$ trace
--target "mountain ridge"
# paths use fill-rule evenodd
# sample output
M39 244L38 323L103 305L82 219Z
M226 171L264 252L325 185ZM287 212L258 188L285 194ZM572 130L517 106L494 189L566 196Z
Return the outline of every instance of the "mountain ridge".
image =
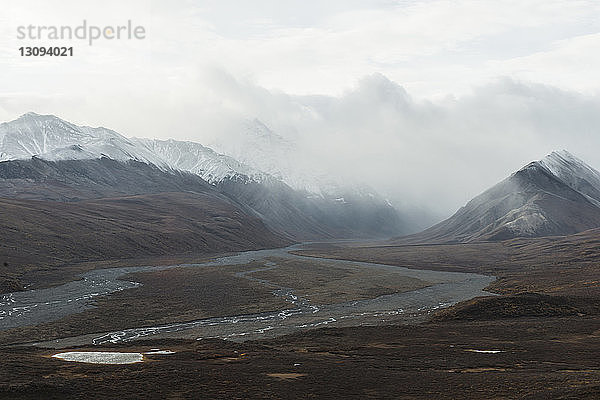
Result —
M195 173L211 183L236 175L259 175L257 171L253 171L248 167L197 143L171 140L162 141L154 139L127 138L113 130L101 127L77 126L52 115L43 115L30 112L22 115L18 119L0 124L0 161L22 160L36 157L51 161L70 159L85 159L106 157L119 161L131 160L153 164L163 170L177 170ZM196 162L182 162L181 158L168 158L169 152L176 155L178 148L186 147L196 155ZM161 149L162 153L152 151L157 147Z
M458 243L489 240L493 241L521 237L532 237L573 234L600 226L600 208L596 195L600 196L600 173L565 150L561 150L552 153L540 160L529 163L505 179L474 198L449 218L419 233L395 239L394 243Z
M180 190L205 190L201 182L194 180L193 175L211 186L214 191L229 198L249 214L260 218L272 229L292 240L310 240L340 238L387 237L408 232L410 224L391 205L372 193L358 188L338 189L335 193L319 194L294 189L280 179L196 142L170 140L127 138L109 129L74 125L55 116L28 113L13 121L0 124L0 196L39 200L66 201L78 201L106 196L146 194Z

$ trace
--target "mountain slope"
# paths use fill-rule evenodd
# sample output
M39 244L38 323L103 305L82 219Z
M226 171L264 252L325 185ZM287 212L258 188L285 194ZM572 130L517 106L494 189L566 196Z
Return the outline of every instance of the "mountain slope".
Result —
M16 120L0 124L0 161L15 160L25 160L35 157L50 161L109 158L118 161L136 161L151 164L165 171L174 170L194 173L211 183L237 175L262 176L257 172L226 156L221 155L197 143L174 141L163 141L147 139L129 139L109 129L77 126L52 115L41 115L28 112Z
M215 188L198 176L190 173L175 171L166 172L153 165L131 160L124 162L116 161L109 158L74 160L49 161L35 157L29 160L17 160L0 162L0 197L15 198L32 200L73 201L110 197L167 192L182 192L211 193L216 197L222 197Z
M268 230L258 218L251 217L226 200L209 193L163 193L79 201L75 202L37 201L0 198L0 262L15 266L26 264L53 265L94 260L125 259L168 255L201 254L276 247L284 246L290 242Z
M163 164L174 170L190 172L199 176L208 182L213 183L217 183L226 179L234 179L242 177L246 177L251 180L259 182L268 178L267 174L262 173L225 155L217 153L211 149L194 142L178 141L173 140L135 139L131 140L154 155L159 161L157 165Z
M534 237L571 234L594 228L600 227L600 209L594 196L600 191L600 180L596 181L598 172L565 151L553 153L540 161L532 162L503 181L473 199L448 219L418 234L400 238L395 242L402 243L441 243L468 242L486 240L501 240L516 237Z
M548 169L551 173L573 189L583 194L596 205L600 207L600 172L599 172L565 150L561 150L552 153L545 158L539 161L539 164Z
M393 236L402 231L407 225L394 208L383 202L376 203L372 198L365 202L365 197L360 196L335 199L324 198L319 196L309 196L304 192L296 191L279 181L273 180L261 183L251 182L242 183L231 180L221 182L217 185L218 189L251 209L274 230L285 233L289 237L300 241L325 239L354 238L384 238Z
M409 232L410 226L392 206L371 191L363 192L354 188L323 191L313 193L301 188L292 188L282 180L284 174L277 171L293 171L294 161L278 150L290 145L282 138L263 128L249 136L240 149L239 155L248 160L272 160L266 163L257 162L249 165L197 143L169 140L127 138L109 129L77 126L54 116L28 113L13 121L0 124L0 196L42 200L73 201L114 196L156 193L175 191L206 191L207 185L228 198L247 214L262 219L266 225L294 240L312 240L336 238L348 238L387 237ZM267 143L272 144L259 151Z
M262 171L283 182L295 190L304 191L324 197L332 193L338 186L333 178L307 161L305 156L298 149L299 145L275 133L260 121L255 119L244 123L234 137L228 137L218 136L209 143L210 147L239 161L257 170Z

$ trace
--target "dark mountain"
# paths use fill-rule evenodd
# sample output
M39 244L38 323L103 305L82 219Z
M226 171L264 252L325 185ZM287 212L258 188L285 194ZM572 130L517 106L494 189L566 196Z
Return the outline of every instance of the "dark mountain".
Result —
M26 264L43 265L57 265L76 262L98 260L143 258L157 256L214 253L286 246L290 242L273 233L257 218L250 216L225 198L212 192L200 193L188 193L178 192L129 196L67 202L12 199L0 198L0 262L15 266Z
M278 181L262 182L244 182L228 179L217 184L217 188L253 211L271 228L296 240L314 240L340 238L378 238L389 237L407 231L409 224L402 220L397 210L383 202L350 193L337 199L312 196L308 193L294 190Z
M375 238L388 237L413 231L412 225L384 200L369 191L364 193L357 189L338 190L333 194L324 195L293 188L269 174L194 142L127 138L109 129L78 126L51 115L28 113L14 121L0 124L0 197L36 200L66 201L70 202L109 197L171 192L209 192L227 199L250 216L261 219L270 229L278 232L291 240L314 240L336 238Z
M293 242L269 229L261 219L196 175L177 171L163 171L152 165L131 160L124 162L107 159L48 161L34 157L29 160L0 161L0 292L20 290L19 277L27 271L86 261L109 260L209 254L286 246Z
M205 193L209 192L218 197L218 192L209 184L197 175L176 171L166 172L151 164L131 160L120 162L105 157L98 159L49 161L35 157L28 160L17 160L0 162L0 197L36 200L69 201L165 192L192 192Z
M420 233L397 239L396 243L449 243L507 239L517 237L535 237L572 234L600 226L600 209L598 200L600 191L600 173L565 151L552 153L542 160L529 164L506 179L473 199L448 219Z
M364 197L349 194L340 201L310 196L305 193L297 191L274 179L257 182L239 177L226 178L213 186L194 174L174 170L164 171L151 164L135 161L116 161L105 157L98 159L49 161L35 157L28 160L17 160L0 162L0 197L36 200L65 201L69 202L110 197L168 192L182 192L209 193L231 202L248 214L264 221L267 226L293 240L324 239L346 237L388 237L401 232L402 221L395 210L384 202L364 201Z

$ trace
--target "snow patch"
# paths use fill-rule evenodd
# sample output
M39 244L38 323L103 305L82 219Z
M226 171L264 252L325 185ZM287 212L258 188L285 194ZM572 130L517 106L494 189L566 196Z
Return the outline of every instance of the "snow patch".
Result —
M479 353L491 354L502 353L506 351L496 350L481 350L471 349L467 349L464 351Z
M176 352L169 350L151 349L151 351L143 353L146 355L166 355L175 354Z

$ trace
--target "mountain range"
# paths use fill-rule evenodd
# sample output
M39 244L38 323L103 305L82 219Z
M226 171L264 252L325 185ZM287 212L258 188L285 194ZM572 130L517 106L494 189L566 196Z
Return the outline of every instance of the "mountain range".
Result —
M292 179L293 165L286 165L278 170L276 161L269 164L268 152L260 151L266 140L270 142L269 152L275 157L285 156L286 147L291 145L256 121L248 127L251 139L262 138L263 142L243 141L234 151L244 162L197 143L186 141L128 138L110 129L99 127L78 126L52 115L28 113L15 120L0 124L0 197L47 202L82 202L100 199L168 193L202 194L205 202L225 203L236 208L240 216L261 221L274 236L288 241L317 240L336 238L374 238L410 232L411 226L387 201L368 188L334 186L330 184L327 188L313 180L311 185L303 184L311 180Z
M566 235L600 227L600 173L565 150L554 152L541 160L532 162L470 201L449 218L417 234L408 213L398 210L368 187L345 187L319 172L294 168L293 144L258 121L250 121L239 141L211 143L219 152L201 144L187 141L129 138L107 128L74 125L55 116L28 113L15 120L0 124L0 197L3 201L2 236L27 234L36 239L32 254L61 254L43 246L46 237L63 238L67 243L63 246L50 240L51 246L78 259L87 257L71 249L77 246L76 232L96 238L100 248L89 247L88 257L123 257L134 255L198 251L204 253L276 246L297 241L354 238L370 239L392 237L395 244L450 243L503 240L512 238ZM14 259L20 258L17 244L11 238L3 238L3 250ZM119 210L118 216L111 217L110 210ZM105 238L99 231L112 233Z

